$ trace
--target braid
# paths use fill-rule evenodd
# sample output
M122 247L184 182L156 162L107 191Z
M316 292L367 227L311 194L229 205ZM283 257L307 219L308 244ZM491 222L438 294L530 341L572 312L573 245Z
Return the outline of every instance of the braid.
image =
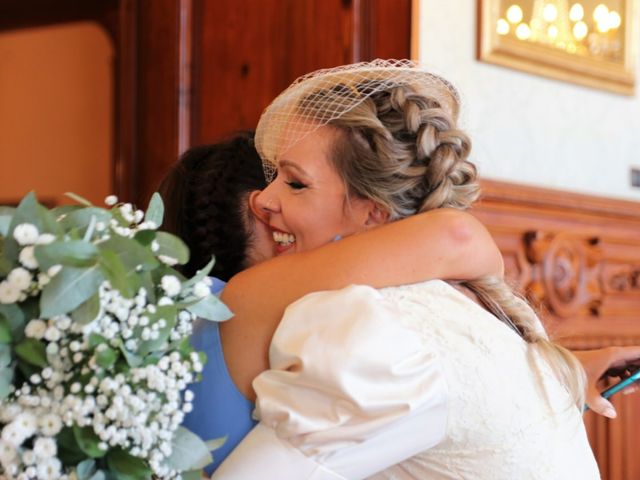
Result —
M190 276L207 264L213 255L217 258L211 274L226 280L246 267L246 254L251 235L247 232L246 215L246 198L251 191L265 188L265 181L260 159L253 145L253 135L247 132L239 134L230 140L219 144L194 147L185 153L164 179L159 189L167 205L163 228L181 237L188 245L191 255L188 263L181 268L183 273Z

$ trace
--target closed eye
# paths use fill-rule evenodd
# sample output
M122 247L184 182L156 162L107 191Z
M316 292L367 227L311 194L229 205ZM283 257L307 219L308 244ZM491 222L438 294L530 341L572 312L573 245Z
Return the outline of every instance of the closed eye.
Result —
M308 186L298 181L287 181L286 183L291 189L295 190L299 190L303 189L307 187Z

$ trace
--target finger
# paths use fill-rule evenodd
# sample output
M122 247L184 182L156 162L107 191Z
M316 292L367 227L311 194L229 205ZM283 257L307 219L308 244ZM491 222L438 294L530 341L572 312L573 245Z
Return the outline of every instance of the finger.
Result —
M591 410L600 415L602 415L608 418L616 418L617 414L612 404L607 400L600 395L599 392L590 389L590 391L587 397L587 404Z
M610 349L610 358L611 360L610 364L612 367L623 366L634 361L640 361L640 346L630 346L628 347L614 347Z

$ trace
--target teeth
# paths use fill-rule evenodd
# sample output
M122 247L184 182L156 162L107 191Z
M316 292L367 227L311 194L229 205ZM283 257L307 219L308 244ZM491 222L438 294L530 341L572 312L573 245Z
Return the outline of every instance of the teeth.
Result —
M289 233L273 231L273 238L275 242L284 245L288 245L295 242L295 236Z

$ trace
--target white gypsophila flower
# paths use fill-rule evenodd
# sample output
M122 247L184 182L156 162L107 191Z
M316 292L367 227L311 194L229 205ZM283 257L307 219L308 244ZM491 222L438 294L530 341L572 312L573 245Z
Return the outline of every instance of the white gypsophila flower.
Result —
M161 280L161 286L168 296L173 297L177 296L181 290L181 285L180 281L176 276L172 275L164 275Z
M5 304L10 304L18 302L22 293L22 291L9 282L3 280L0 284L0 303Z
M35 257L34 246L25 246L21 251L19 255L19 260L22 265L32 270L38 268L38 263Z
M47 323L40 319L33 319L26 325L25 330L25 335L30 338L41 339L43 338L47 329Z
M53 413L47 413L40 418L39 421L40 428L43 434L50 437L54 436L61 430L62 426L62 422L60 418L57 414Z
M53 457L57 454L57 447L56 443L52 438L46 437L40 437L35 440L33 448L34 453L39 460L44 460L49 459Z
M173 266L177 264L178 260L176 258L166 255L159 255L157 258L163 263L169 266Z
M106 197L104 201L106 205L111 206L115 206L113 205L117 204L118 200L117 196L114 195L110 195Z
M36 462L36 457L33 451L34 450L23 450L22 455L22 460L25 465L34 465Z
M210 293L210 291L209 287L205 282L201 281L202 282L199 282L194 285L193 292L196 297L201 298L207 297Z
M39 234L37 227L35 225L28 223L23 223L16 226L13 233L14 239L22 246L35 244L38 238Z
M54 242L56 239L55 235L48 233L41 233L36 241L37 246L38 245L47 245Z
M53 265L46 271L47 275L51 278L58 274L62 267L61 265Z
M38 272L37 279L39 287L43 287L47 285L50 281L50 277L46 274L42 272Z
M19 427L24 435L28 438L36 431L37 427L37 417L33 414L29 412L21 412L15 419L12 423L16 423Z
M173 303L172 299L166 296L163 296L158 300L157 305L160 306L173 305L174 301Z
M44 334L44 337L47 341L52 342L56 342L61 339L61 334L59 329L54 326L48 326Z
M153 240L151 243L150 247L152 252L156 252L159 251L160 247L160 245L158 241L157 240Z
M12 270L9 274L6 281L12 284L16 288L22 291L26 290L30 285L32 280L32 276L30 272L22 267L19 267Z
M5 441L0 440L0 463L4 466L9 464L17 457L17 452L15 446Z
M61 463L57 458L49 458L37 466L37 476L38 480L54 480L58 479L60 475Z

